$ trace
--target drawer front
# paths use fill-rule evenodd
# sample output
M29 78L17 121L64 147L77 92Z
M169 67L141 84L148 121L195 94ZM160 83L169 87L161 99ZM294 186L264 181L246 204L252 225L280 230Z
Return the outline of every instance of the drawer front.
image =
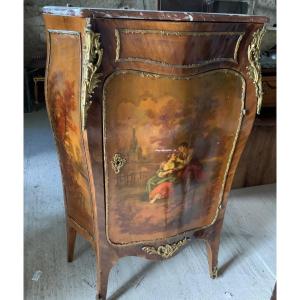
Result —
M103 116L105 165L106 207L107 237L113 244L128 244L167 238L191 230L204 227L213 223L217 215L220 202L223 196L225 182L239 133L243 115L245 84L243 79L238 72L223 69L204 73L188 77L179 77L160 75L137 71L124 70L115 72L104 83Z
M237 63L237 55L240 42L244 34L243 32L222 32L214 31L208 32L186 31L156 30L146 29L116 29L115 34L117 41L116 57L115 62L142 62L150 64L164 65L181 68L194 68L215 61L227 61ZM138 47L133 47L133 45L138 45Z
M132 69L157 73L180 75L191 75L197 73L198 70L204 67L213 66L214 69L222 67L238 68L247 57L239 55L244 49L250 26L246 24L239 23L235 24L228 23L178 22L140 21L138 25L134 20L113 20L95 19L95 30L101 34L101 39L104 51L104 56L102 65L103 70L107 70L107 76L116 69Z

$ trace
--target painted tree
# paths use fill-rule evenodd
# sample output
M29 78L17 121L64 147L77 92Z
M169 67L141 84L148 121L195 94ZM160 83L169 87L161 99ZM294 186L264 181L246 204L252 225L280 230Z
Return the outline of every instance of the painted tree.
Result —
M154 136L150 136L150 142L158 144L160 146L165 146L169 144L173 144L176 139L176 133L180 128L180 124L184 121L185 115L184 110L183 103L171 97L158 111L151 109L147 110L146 114L147 116L155 126L159 126L159 134Z

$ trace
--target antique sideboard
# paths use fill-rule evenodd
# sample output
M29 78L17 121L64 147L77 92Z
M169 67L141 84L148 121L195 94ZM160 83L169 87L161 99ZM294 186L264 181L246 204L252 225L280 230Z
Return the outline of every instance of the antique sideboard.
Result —
M217 259L221 232L227 198L238 162L252 127L255 116L261 110L262 88L259 60L259 48L267 18L260 16L251 16L174 12L112 10L66 7L45 7L43 11L47 38L47 69L45 87L47 108L57 147L62 175L66 213L68 252L68 261L72 261L76 235L80 234L90 242L96 253L97 277L97 298L105 299L109 271L120 257L131 255L141 256L150 259L166 259L178 253L179 249L187 245L196 237L206 240L210 277L217 277Z

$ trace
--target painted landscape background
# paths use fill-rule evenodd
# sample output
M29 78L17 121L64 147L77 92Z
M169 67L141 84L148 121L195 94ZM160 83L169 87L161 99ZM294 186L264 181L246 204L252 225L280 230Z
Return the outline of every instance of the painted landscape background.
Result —
M238 126L242 103L242 80L235 72L213 71L186 79L176 79L168 77L148 77L139 72L129 71L122 74L114 75L107 81L105 88L106 151L109 162L115 153L120 153L128 161L119 174L115 174L109 164L107 165L108 177L108 218L109 238L116 243L126 243L143 240L153 240L205 225L211 222L216 212L226 167ZM148 180L153 177L172 152L180 156L179 146L183 143L187 144L192 156L193 165L201 170L201 176L195 180L184 180L180 176L172 186L172 194L167 198L150 203L146 187Z

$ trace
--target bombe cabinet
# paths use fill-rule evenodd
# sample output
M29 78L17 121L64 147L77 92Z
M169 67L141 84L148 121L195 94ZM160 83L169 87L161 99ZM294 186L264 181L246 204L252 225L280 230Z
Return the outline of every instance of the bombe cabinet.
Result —
M72 261L76 235L80 234L90 242L96 253L97 275L97 298L105 299L109 271L120 257L130 255L140 256L150 259L166 259L176 254L194 238L205 239L208 252L209 272L212 278L217 277L217 260L220 237L227 198L238 162L252 127L255 116L261 107L262 89L259 60L259 48L264 29L265 17L251 16L174 12L111 10L65 7L45 7L43 11L46 28L48 54L47 58L46 95L47 108L57 146L63 181L67 226L68 248L68 261Z

